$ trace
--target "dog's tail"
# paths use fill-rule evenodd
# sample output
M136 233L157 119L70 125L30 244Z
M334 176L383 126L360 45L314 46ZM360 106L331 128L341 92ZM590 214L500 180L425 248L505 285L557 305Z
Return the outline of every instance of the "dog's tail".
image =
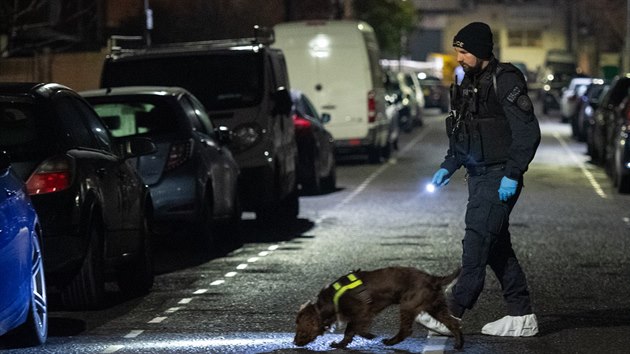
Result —
M440 282L442 286L446 286L450 284L456 279L457 279L461 272L461 267L458 267L454 272L448 275L442 277L438 277L440 278Z

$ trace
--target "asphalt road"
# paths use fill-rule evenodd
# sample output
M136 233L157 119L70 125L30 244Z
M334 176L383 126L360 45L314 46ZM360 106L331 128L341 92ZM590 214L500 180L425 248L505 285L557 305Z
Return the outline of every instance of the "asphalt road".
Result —
M326 334L304 349L292 345L296 312L302 303L315 298L320 289L347 272L360 268L366 270L393 265L414 266L435 274L447 274L459 265L467 194L462 170L457 173L446 187L430 194L424 189L446 152L446 139L441 115L428 114L424 126L402 136L399 149L390 161L376 166L349 159L338 162L338 191L324 195L301 197L300 220L294 226L260 229L246 213L243 230L246 244L226 255L212 256L188 246L185 234L174 234L161 241L156 251L158 276L153 291L142 298L124 300L112 286L110 305L105 310L88 312L63 312L51 304L49 341L44 347L30 349L6 349L6 353L300 353L333 351L327 345L341 337L341 330ZM480 335L482 325L506 315L500 289L491 272L487 275L486 286L475 308L464 315L465 353L630 353L630 195L617 195L602 169L590 164L584 154L585 146L570 139L570 127L555 117L540 116L543 134L541 145L526 177L524 191L510 219L514 247L527 276L541 332L534 338L503 338ZM454 352L452 339L427 337L427 331L417 325L412 336L394 347L387 347L379 341L396 333L398 326L397 308L393 307L380 314L373 327L377 340L354 339L347 351L358 353L431 353Z

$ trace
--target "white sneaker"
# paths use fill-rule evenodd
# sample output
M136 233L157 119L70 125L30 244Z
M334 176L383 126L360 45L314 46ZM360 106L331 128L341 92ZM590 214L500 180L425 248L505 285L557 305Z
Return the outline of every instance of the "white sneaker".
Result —
M530 315L518 316L506 316L496 321L487 324L483 327L481 332L486 335L501 336L524 337L528 337L536 335L538 332L538 326L535 314L528 314Z
M444 324L437 320L425 311L423 311L416 317L415 321L419 323L428 329L429 329L429 335L437 335L435 334L446 336L454 336L451 332ZM459 321L462 319L457 318L452 316Z

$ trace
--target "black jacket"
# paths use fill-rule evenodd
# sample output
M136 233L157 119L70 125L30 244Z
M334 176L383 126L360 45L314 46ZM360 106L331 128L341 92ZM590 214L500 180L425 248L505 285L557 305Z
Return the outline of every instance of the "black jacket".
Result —
M481 166L504 165L505 176L518 181L525 172L534 156L540 141L540 128L533 110L533 105L527 93L527 87L523 74L515 67L508 63L499 63L494 57L481 72L475 75L466 74L460 85L456 86L453 96L452 108L457 111L457 118L451 117L447 120L447 132L449 136L449 148L442 167L448 170L450 176L462 166L471 169Z

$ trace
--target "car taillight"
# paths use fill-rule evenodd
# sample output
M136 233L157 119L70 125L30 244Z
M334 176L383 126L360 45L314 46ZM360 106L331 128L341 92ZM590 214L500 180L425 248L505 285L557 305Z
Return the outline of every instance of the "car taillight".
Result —
M30 195L37 195L58 192L69 188L72 178L72 163L69 158L64 156L65 157L55 157L47 160L40 164L26 182L27 193Z
M375 122L376 116L376 106L375 93L373 90L368 92L368 122L371 123Z
M308 120L296 114L293 115L293 120L295 128L298 129L306 129L311 127L311 122Z
M166 161L165 171L169 171L174 169L186 162L191 157L192 153L192 140L187 140L189 141L176 142L172 144L169 151L168 158L167 163Z

